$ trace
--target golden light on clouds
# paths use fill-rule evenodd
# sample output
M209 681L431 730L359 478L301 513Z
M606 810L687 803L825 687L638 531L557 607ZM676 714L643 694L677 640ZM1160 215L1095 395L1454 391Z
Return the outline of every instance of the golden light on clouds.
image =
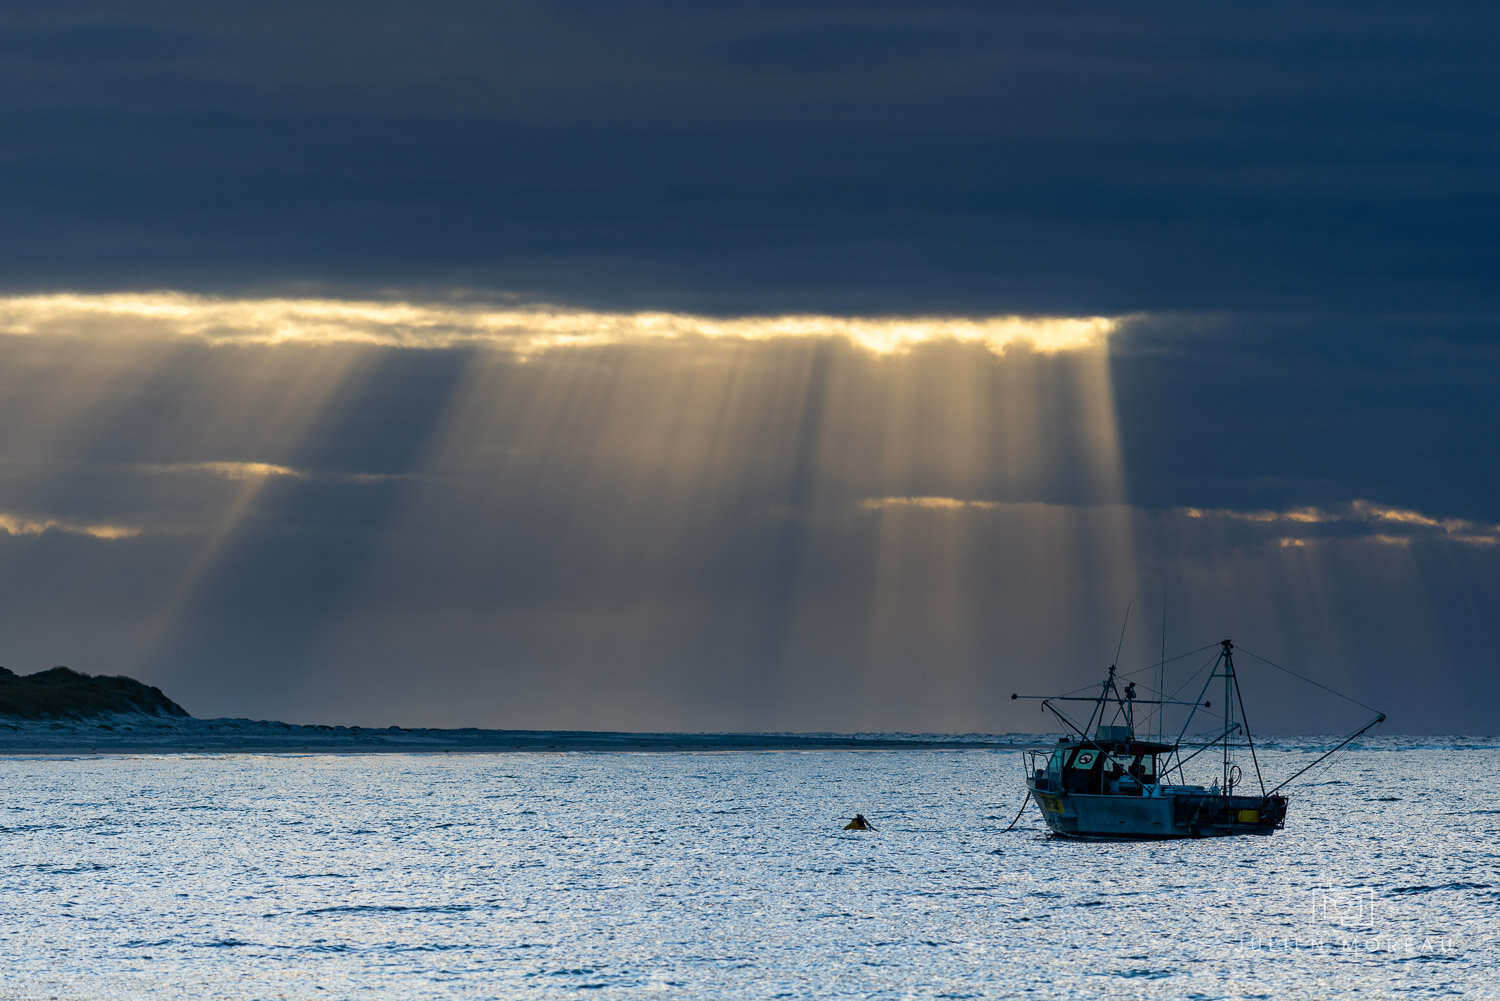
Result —
M107 630L112 670L187 663L211 641L232 652L263 639L258 617L282 616L297 627L263 645L356 665L369 690L408 684L409 664L454 664L493 685L471 701L524 707L529 716L466 718L463 723L568 727L570 688L601 664L634 663L595 684L640 727L674 725L656 693L678 690L706 727L740 727L763 707L785 729L824 730L847 718L906 725L988 727L975 696L1017 664L1071 672L1116 655L1128 608L1131 645L1166 617L1228 636L1238 622L1274 623L1286 647L1330 650L1349 607L1371 622L1411 616L1413 635L1431 635L1426 606L1406 600L1449 572L1484 582L1500 540L1500 526L1452 516L1435 502L1284 496L1222 507L1132 506L1113 364L1141 364L1140 344L1117 334L1126 318L754 316L730 318L478 302L215 298L174 293L0 297L0 530L15 595L49 595L66 613L114 587L129 610ZM721 697L703 683L710 668L726 678Z
M490 304L296 298L231 299L166 292L145 293L61 294L0 298L0 332L26 336L77 335L105 330L116 336L146 338L191 338L214 344L351 344L420 349L471 347L501 350L524 357L558 349L706 339L750 342L838 337L877 355L901 354L927 342L946 341L978 345L998 354L1019 345L1044 354L1101 348L1123 319L1108 317L862 317L795 315L720 318L669 312L597 312L541 305L500 308Z
M351 483L370 483L409 478L402 474L344 473L315 472L267 462L223 460L148 464L139 467L143 472L165 475L200 474L232 481L259 481L271 478L284 478L298 480L315 480Z
M36 536L52 530L72 534L83 535L102 540L115 540L133 538L142 535L140 527L105 523L85 523L52 518L38 518L0 512L0 531L13 536Z
M149 472L166 474L189 473L197 472L233 480L252 480L276 476L296 478L306 478L308 474L290 467L262 462L214 461L151 464L143 468Z
M1500 544L1500 526L1456 518L1435 518L1414 510L1383 505L1364 499L1356 499L1334 509L1305 506L1279 511L1260 509L1249 510L1186 508L1180 510L1189 519L1234 521L1287 528L1326 528L1385 545L1408 545L1419 539L1439 539L1467 545L1490 546ZM1283 548L1301 548L1310 541L1306 536L1286 535L1277 540Z
M995 510L1001 506L999 502L993 501L931 496L904 496L896 497L867 498L859 505L863 511L880 511L900 508L945 511L978 510Z

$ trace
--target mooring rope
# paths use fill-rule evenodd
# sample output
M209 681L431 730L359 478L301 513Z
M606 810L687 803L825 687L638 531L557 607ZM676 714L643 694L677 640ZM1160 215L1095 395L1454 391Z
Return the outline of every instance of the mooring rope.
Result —
M1020 809L1015 817L1005 829L1000 833L1007 833L1015 828L1030 801L1029 792L1023 801Z

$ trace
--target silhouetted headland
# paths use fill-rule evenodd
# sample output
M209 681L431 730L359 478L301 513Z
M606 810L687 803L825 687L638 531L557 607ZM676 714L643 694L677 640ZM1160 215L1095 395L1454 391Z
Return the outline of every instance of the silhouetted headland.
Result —
M61 666L22 677L0 666L0 716L11 716L29 720L66 718L79 719L126 713L154 716L187 717L188 713L159 689L124 676L93 676Z

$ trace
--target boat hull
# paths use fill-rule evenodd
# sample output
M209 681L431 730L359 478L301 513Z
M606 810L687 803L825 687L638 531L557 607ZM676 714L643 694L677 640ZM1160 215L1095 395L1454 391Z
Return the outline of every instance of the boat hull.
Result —
M1121 840L1193 838L1241 835L1268 835L1284 826L1286 799L1282 796L1263 797L1228 795L1195 789L1173 791L1171 787L1159 788L1142 795L1069 793L1041 786L1034 780L1027 785L1049 828L1058 835L1076 838Z

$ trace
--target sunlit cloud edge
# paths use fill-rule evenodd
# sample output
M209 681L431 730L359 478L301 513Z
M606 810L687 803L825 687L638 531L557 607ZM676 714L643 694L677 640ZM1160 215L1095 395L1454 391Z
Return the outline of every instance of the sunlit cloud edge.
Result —
M921 496L903 495L863 499L858 506L862 512L877 512L902 509L953 512L968 510L993 511L1010 505L996 500L969 499L941 496ZM1021 502L1016 502L1014 506L1021 506Z
M309 474L289 467L270 463L250 461L199 461L189 462L146 464L137 467L146 473L169 475L188 473L200 473L236 481L254 480L269 477L284 477L304 480Z
M4 512L0 512L0 532L14 537L27 536L40 536L50 531L90 537L102 541L115 541L137 538L147 533L143 527L104 522L94 523L77 522L47 517L36 517Z
M1218 520L1259 525L1282 533L1276 541L1284 548L1303 548L1323 538L1354 536L1383 545L1407 545L1420 540L1442 540L1470 546L1500 546L1500 526L1456 518L1438 518L1410 509L1384 505L1364 499L1355 499L1337 507L1299 506L1279 511L1267 509L1238 510L1189 507L1180 509L1188 518L1207 521Z
M753 342L837 337L876 355L900 355L926 343L947 341L981 346L999 355L1016 346L1047 354L1100 348L1129 317L1077 316L846 316L799 314L723 317L656 311L618 312L590 311L545 304L499 308L489 304L313 298L228 298L165 291L132 293L31 295L0 298L0 332L18 336L75 336L101 332L120 337L198 340L213 345L353 345L436 350L458 348L493 349L524 357L565 349L703 340Z
M316 472L263 462L228 461L200 461L194 462L131 464L124 467L148 474L165 476L202 475L237 483L252 482L275 478L303 481L366 484L395 480L409 480L417 478L408 474L388 474ZM198 534L207 530L204 526L131 524L121 521L81 521L44 514L0 511L0 533L13 537L40 536L48 532L88 537L105 542L127 540L150 536L177 536Z
M1366 500L1354 500L1338 508L1296 507L1283 510L1182 507L1159 510L1154 515L1205 523L1217 521L1263 527L1274 544L1286 549L1305 548L1321 542L1346 539L1400 547L1424 540L1445 541L1468 546L1489 547L1500 545L1500 527L1461 519L1437 519L1412 510L1379 505ZM1127 510L1142 514L1150 513L1127 504L1064 503L1040 500L1002 500L931 495L903 495L860 498L854 505L855 514L867 517L902 512L939 516L973 513L990 514L1028 510L1078 511ZM88 536L101 541L127 540L149 535L176 535L192 530L182 527L156 527L112 521L84 522L43 515L0 511L0 533L16 536L37 536L49 531ZM322 480L325 476L264 463L201 462L143 466L147 471L167 473L205 473L237 481L270 476ZM764 511L762 515L780 520L804 520L785 506ZM332 478L355 481L388 479L381 475L339 474Z
M1500 546L1500 526L1455 518L1436 518L1411 509L1382 505L1362 498L1334 507L1298 506L1282 510L1175 507L1157 511L1158 517L1181 518L1199 522L1221 521L1263 527L1281 548L1301 548L1329 539L1355 539L1391 546L1409 545L1416 541L1435 540L1480 547ZM1089 510L1132 507L1118 504L1071 504L1034 500L1002 500L931 495L901 495L863 498L854 507L859 514L874 515L896 511L923 512L936 515L974 512L989 513L1030 508Z
M195 461L187 462L142 464L136 467L146 473L163 475L202 474L238 482L275 478L361 484L413 478L407 474L333 472L304 470L282 465L257 461Z

